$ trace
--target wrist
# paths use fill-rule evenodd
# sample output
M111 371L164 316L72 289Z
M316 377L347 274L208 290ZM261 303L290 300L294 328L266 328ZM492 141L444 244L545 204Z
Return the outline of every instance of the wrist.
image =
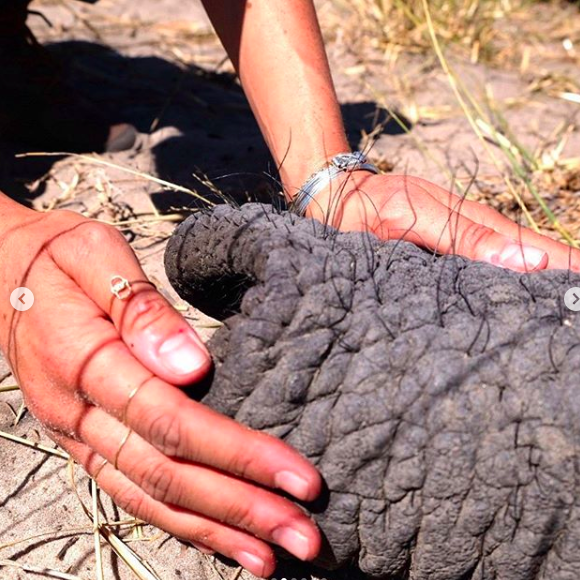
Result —
M357 180L354 172L362 172L373 175L380 173L379 169L373 164L369 162L365 154L361 151L338 154L311 176L302 186L291 202L291 210L301 216L307 215L313 217L322 211L327 214L333 210L332 206L339 201L345 190L350 188L349 183L355 184ZM310 206L318 207L319 212L307 211Z
M350 153L352 150L345 136L339 136L329 143L325 143L325 147L304 147L301 153L293 156L288 155L287 159L281 164L279 171L286 200L291 202L310 177L316 172L328 165L332 158L341 153Z
M372 172L364 169L354 170L355 171L344 172L317 193L314 199L308 205L305 214L306 217L313 218L338 228L344 216L345 206L354 193L362 193L368 180L377 176Z

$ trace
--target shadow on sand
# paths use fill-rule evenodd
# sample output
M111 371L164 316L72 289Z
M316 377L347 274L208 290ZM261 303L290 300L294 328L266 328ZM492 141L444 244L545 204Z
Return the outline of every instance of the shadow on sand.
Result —
M151 170L163 179L185 186L200 189L199 181L193 177L193 173L207 175L222 191L240 201L249 200L271 202L278 190L277 169L270 156L244 94L233 75L208 71L196 66L183 68L159 57L126 57L100 44L70 41L51 45L49 49L64 66L66 82L79 98L94 105L111 122L130 122L143 134L153 136L144 142L146 147L150 147L155 163ZM39 178L49 170L56 158L36 158L14 159L15 153L38 150L32 143L3 143L0 135L0 189L23 203L31 203L30 193L24 185ZM402 132L398 124L372 102L343 103L342 110L352 148L358 148L363 132L369 133L379 125L378 133L397 134ZM192 206L192 197L185 194L160 192L152 194L152 199L161 211L177 206ZM40 186L34 193L40 195L44 192ZM60 150L56 143L53 150Z

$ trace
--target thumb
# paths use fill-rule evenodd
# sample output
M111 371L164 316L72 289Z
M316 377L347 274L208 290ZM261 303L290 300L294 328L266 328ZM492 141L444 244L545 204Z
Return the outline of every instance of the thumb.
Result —
M459 225L456 238L460 241L456 246L456 252L471 259L487 262L497 266L521 272L529 272L547 269L549 258L547 252L538 248L501 234L491 228L464 218Z
M157 291L150 286L134 285L133 293L119 310L115 309L115 313L112 317L125 343L138 360L158 377L172 384L183 385L194 383L203 378L211 368L211 359L208 351L199 337L182 316L177 313Z
M470 219L455 211L452 211L438 203L435 207L430 207L430 212L424 211L418 215L417 225L413 233L418 236L418 240L420 244L443 254L458 254L473 260L482 261L501 267L521 272L529 272L546 269L549 261L548 253L541 249L500 233L491 227Z
M184 385L193 383L204 377L211 367L211 358L204 344L187 322L165 299L148 280L131 248L117 231L106 225L89 221L82 221L69 230L66 236L62 236L51 244L51 255L57 264L112 321L124 343L138 360L159 378L171 384ZM115 293L116 284L121 284Z
M549 260L547 252L533 246L525 245L518 241L496 234L501 240L503 247L498 248L498 252L490 249L484 253L483 260L498 266L522 272L529 272L542 270L547 268Z

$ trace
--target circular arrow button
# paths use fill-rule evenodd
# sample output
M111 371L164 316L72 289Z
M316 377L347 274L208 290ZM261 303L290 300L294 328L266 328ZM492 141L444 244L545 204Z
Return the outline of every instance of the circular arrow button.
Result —
M30 309L33 305L34 301L34 296L31 290L25 287L21 287L16 289L11 293L10 300L11 304L15 310L20 311L26 311Z
M566 306L569 310L577 312L580 311L580 287L572 287L565 293L564 300Z

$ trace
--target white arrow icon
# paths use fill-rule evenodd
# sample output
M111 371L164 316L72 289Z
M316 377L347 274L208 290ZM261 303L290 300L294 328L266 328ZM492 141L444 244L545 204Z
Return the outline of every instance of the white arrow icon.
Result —
M14 309L21 312L29 310L33 306L34 302L34 296L31 290L25 287L16 288L11 294L10 299L11 304Z
M564 300L566 306L569 310L577 312L580 311L580 287L572 287L565 293Z

